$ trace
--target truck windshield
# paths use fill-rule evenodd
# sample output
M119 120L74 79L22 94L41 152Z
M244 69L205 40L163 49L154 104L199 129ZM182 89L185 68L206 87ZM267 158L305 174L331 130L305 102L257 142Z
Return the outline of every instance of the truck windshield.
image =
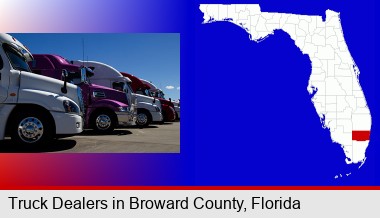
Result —
M125 92L125 83L123 82L113 82L112 86L113 84L113 89L120 91Z
M161 91L152 91L154 92L150 92L152 93L152 97L155 97L165 99L165 96L163 92Z
M165 94L161 91L160 90L159 94L161 98L165 99Z
M124 87L130 91L130 93L133 93L133 90L131 86L131 83L127 82L126 85L126 87Z
M74 84L77 85L81 83L81 73L79 72L69 72L68 81L69 82Z
M15 48L8 44L3 44L3 48L9 59L13 68L13 69L23 71L31 72L31 71L27 62L23 55Z
M150 89L145 89L144 91L146 96L154 97L153 96L153 94L148 90Z
M90 83L90 77L94 74L87 69L89 68L86 68L86 77L83 79L80 70L78 71L69 72L68 82L75 84L76 85L82 84L80 83L84 82L83 80L85 80L86 83Z

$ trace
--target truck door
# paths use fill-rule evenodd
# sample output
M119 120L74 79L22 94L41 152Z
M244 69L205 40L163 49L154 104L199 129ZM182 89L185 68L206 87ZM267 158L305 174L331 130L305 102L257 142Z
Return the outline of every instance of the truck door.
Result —
M5 76L6 75L4 71L4 62L0 54L0 103L4 102L6 99L8 94L8 90L9 82Z

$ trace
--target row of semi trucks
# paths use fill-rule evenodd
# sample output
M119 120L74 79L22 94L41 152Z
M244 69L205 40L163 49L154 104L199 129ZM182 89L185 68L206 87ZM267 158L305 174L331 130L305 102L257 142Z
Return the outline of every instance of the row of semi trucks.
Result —
M164 93L151 82L139 78L133 75L119 71L104 63L92 61L84 61L68 60L58 55L50 54L32 54L23 44L9 34L0 34L0 141L9 135L16 144L43 144L54 138L64 137L81 133L85 129L93 129L101 134L112 132L118 125L127 126L136 125L143 128L154 122L170 122L180 118L180 103L165 99Z

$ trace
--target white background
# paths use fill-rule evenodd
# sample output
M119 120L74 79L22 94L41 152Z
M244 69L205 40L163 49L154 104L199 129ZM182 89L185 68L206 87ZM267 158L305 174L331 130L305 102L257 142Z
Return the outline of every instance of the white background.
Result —
M303 191L299 190L285 191L240 191L228 190L224 191L214 190L205 191L191 190L166 190L158 191L154 190L134 191L125 190L121 191L99 191L89 190L87 191L79 190L77 191L0 191L0 216L5 218L18 217L58 218L63 217L97 218L98 217L153 217L157 218L162 217L205 217L210 218L215 217L219 218L228 217L253 217L257 218L266 217L309 217L380 217L380 191L322 191L318 190L314 191ZM24 199L39 199L43 197L50 200L54 197L60 197L64 199L73 200L82 199L82 197L93 200L107 200L109 207L105 210L67 210L63 209L59 210L12 210L10 196L15 196ZM113 197L119 199L123 199L127 203L132 196L141 199L151 200L156 199L184 199L189 196L189 210L132 210L128 209L120 210L112 210L111 206ZM202 197L205 199L215 200L236 198L240 200L246 200L243 207L247 207L247 211L238 213L235 209L227 210L198 210L194 208L192 202L195 197ZM289 198L301 200L301 210L271 210L251 209L251 198L254 196L264 197L266 199L279 199L280 195L283 199Z

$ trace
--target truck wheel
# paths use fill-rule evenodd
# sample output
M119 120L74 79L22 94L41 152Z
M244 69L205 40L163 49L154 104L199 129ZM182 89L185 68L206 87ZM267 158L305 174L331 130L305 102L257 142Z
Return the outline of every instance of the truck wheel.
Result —
M161 122L160 123L160 124L164 124L167 118L166 117L166 112L164 111L162 111L162 116L163 118Z
M151 119L150 114L147 113L149 112L144 111L140 111L142 112L138 112L137 117L136 124L140 127L146 127L151 123Z
M109 133L113 131L115 129L116 125L116 121L114 117L111 113L107 112L100 112L96 113L92 122L93 123L92 125L94 129L95 130L100 133Z
M52 140L54 132L53 131L53 125L47 117L41 113L35 112L21 112L16 114L14 119L12 120L13 124L11 131L11 137L13 141L17 144L22 145L44 145Z

